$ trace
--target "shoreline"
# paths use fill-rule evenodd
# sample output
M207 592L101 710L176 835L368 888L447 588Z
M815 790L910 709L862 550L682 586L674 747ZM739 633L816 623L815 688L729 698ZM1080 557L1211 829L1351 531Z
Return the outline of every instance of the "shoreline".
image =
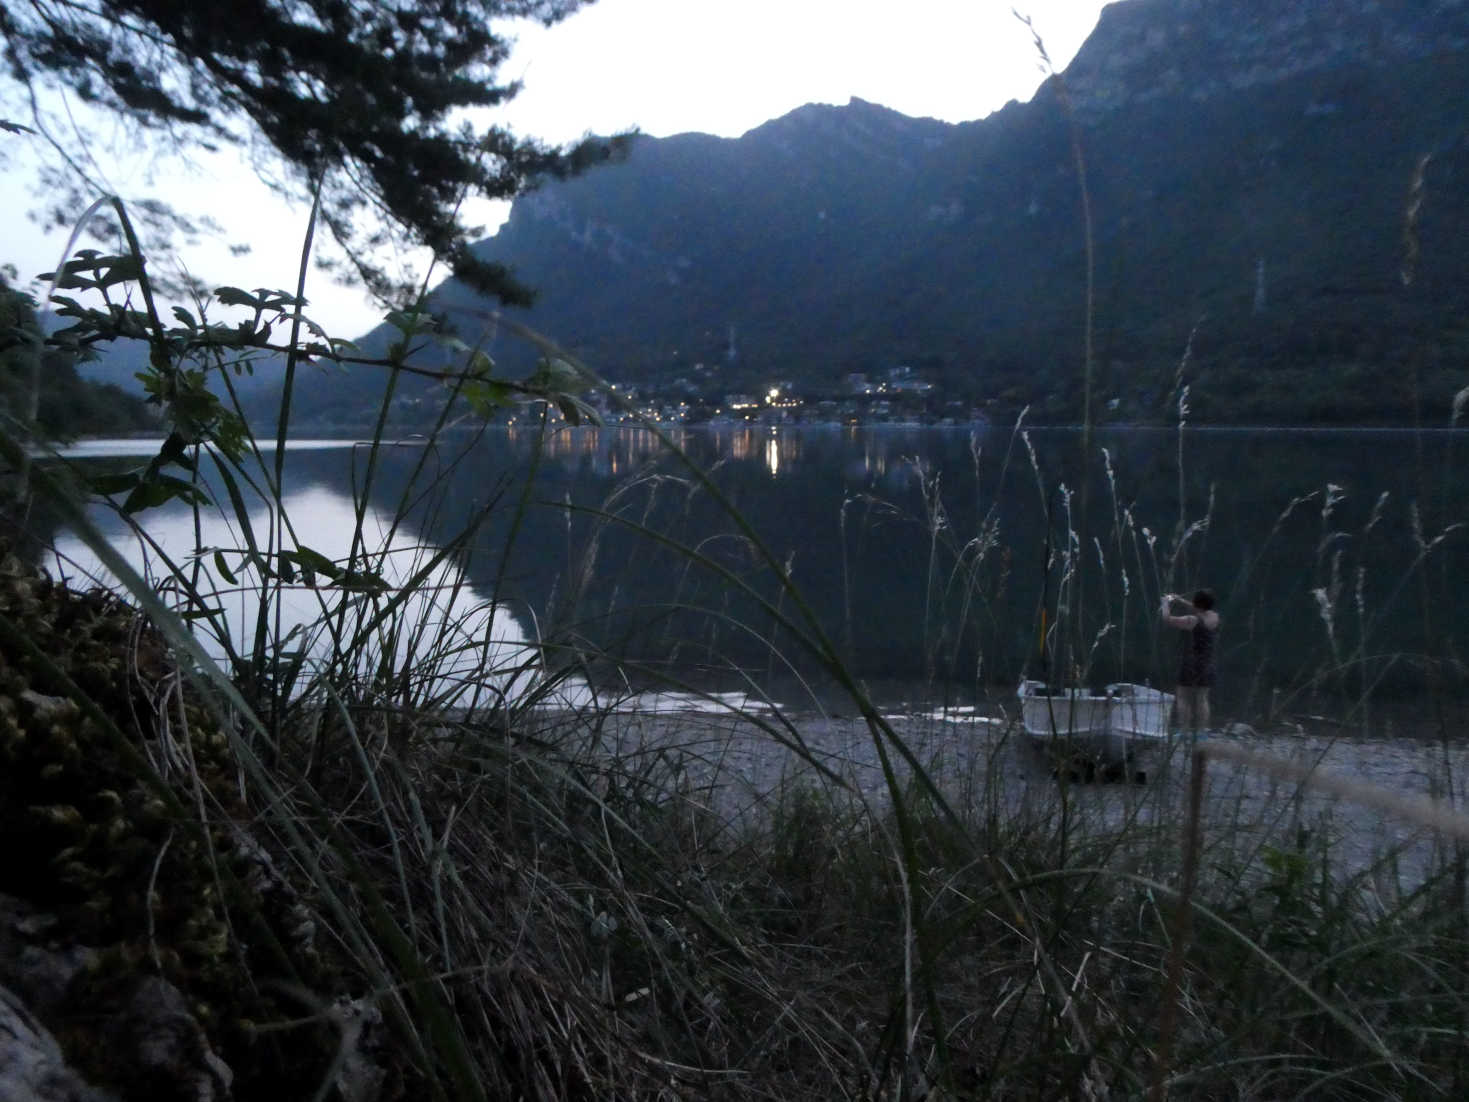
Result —
M655 765L674 770L675 790L691 809L713 813L735 830L769 826L786 802L802 789L881 817L892 805L871 737L862 718L787 715L805 750L781 744L744 718L686 714L627 715L605 728L599 748L603 761L624 768ZM1000 816L1031 821L1066 815L1078 836L1095 839L1138 831L1137 842L1181 845L1187 816L1191 749L1180 737L1149 768L1147 782L1072 782L1057 778L1016 727L989 719L959 724L923 718L888 721L960 817ZM1449 852L1450 841L1418 823L1354 803L1310 783L1287 782L1256 769L1215 757L1205 774L1204 843L1214 858L1249 867L1263 851L1298 852L1330 861L1338 878L1393 876L1378 889L1398 893L1417 888ZM1462 812L1468 807L1459 782L1469 776L1469 744L1445 745L1402 738L1361 737L1288 729L1260 733L1236 724L1232 732L1208 735L1206 740L1360 782L1399 796L1435 798ZM911 793L917 783L913 770L895 754L891 756L901 784Z

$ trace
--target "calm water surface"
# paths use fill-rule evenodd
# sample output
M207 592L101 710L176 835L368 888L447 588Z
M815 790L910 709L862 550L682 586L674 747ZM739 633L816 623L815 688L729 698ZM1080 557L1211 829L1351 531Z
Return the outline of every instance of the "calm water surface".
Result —
M1036 675L1075 672L1096 685L1121 679L1169 684L1177 639L1156 623L1158 594L1212 585L1224 620L1220 693L1242 712L1319 687L1350 694L1422 691L1425 677L1466 653L1465 602L1469 500L1462 474L1469 437L1448 432L1195 430L1099 430L1084 457L1080 432L883 427L790 429L710 427L676 433L687 463L645 429L562 429L545 436L504 428L439 443L387 447L373 464L365 447L315 442L288 455L285 508L300 543L345 562L359 506L370 535L393 549L392 580L413 574L440 547L452 544L465 571L445 609L400 612L450 626L465 640L495 636L502 666L530 639L604 680L603 651L626 661L630 683L645 669L738 684L742 676L788 686L819 675L822 650L841 656L861 679L958 695ZM194 529L188 511L172 505L140 518L175 554L188 550ZM228 504L225 518L209 522L204 542L235 562L245 542ZM102 508L91 515L141 562L138 541ZM249 620L248 596L235 594L238 621ZM320 596L303 590L305 619ZM77 543L62 541L63 552L83 558ZM269 525L260 505L251 526ZM77 463L116 462L78 454Z

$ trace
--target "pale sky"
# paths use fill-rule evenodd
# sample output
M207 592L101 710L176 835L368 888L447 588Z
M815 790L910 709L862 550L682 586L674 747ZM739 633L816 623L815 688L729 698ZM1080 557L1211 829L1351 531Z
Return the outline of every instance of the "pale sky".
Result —
M654 137L695 130L732 138L808 102L844 104L854 96L912 115L958 122L984 117L1013 99L1028 100L1044 76L1029 31L1001 0L600 0L553 28L528 25L518 31L516 49L501 75L523 80L524 89L499 118L520 133L556 142L636 127ZM211 284L293 288L307 211L273 198L236 157L216 157L191 169L141 154L102 162L110 184L126 197L158 196L208 212L225 226L225 239L181 248L183 264ZM1022 0L1018 8L1031 18L1058 70L1064 69L1096 23L1103 0ZM379 312L360 294L314 272L308 288L312 316L334 336L357 336L375 324ZM21 285L58 264L67 234L45 234L16 213L5 219L0 262L16 265ZM21 137L0 134L11 159L0 168L0 200L11 213L32 209ZM471 216L492 231L508 212L508 204L482 204ZM250 241L250 256L230 257L227 243Z

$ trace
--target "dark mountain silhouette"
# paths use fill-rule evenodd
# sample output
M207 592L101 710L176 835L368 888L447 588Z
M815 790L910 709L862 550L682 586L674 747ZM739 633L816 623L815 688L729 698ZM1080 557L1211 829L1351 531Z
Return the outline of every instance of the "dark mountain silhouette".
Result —
M1035 420L1070 421L1081 416L1087 355L1088 235L1083 203L1091 209L1092 409L1099 420L1172 420L1183 380L1192 421L1447 423L1469 353L1469 5L1462 0L1296 5L1224 0L1126 0L1111 6L1062 78L985 119L957 125L909 117L857 99L842 107L807 105L732 140L693 134L639 141L627 162L522 195L499 233L476 246L485 259L504 262L539 293L535 307L513 315L557 340L608 379L667 384L702 364L709 387L727 393L786 378L814 391L836 388L847 373L910 365L941 392L1008 418L1028 404ZM507 371L523 368L517 343L488 323L491 306L450 281L434 291L434 303L469 341L486 335L490 352ZM368 405L381 379L345 391L340 376L308 385L297 408L307 417ZM386 346L382 331L363 344Z

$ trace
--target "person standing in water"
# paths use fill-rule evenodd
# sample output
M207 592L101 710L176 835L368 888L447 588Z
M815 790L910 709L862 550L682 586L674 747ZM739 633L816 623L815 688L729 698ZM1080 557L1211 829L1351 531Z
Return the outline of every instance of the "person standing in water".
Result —
M1208 589L1199 589L1190 602L1177 594L1165 594L1161 610L1163 622L1189 634L1182 640L1176 697L1176 709L1180 729L1196 731L1208 728L1210 723L1209 691L1215 682L1215 651L1220 618L1214 610L1215 602L1213 593Z

